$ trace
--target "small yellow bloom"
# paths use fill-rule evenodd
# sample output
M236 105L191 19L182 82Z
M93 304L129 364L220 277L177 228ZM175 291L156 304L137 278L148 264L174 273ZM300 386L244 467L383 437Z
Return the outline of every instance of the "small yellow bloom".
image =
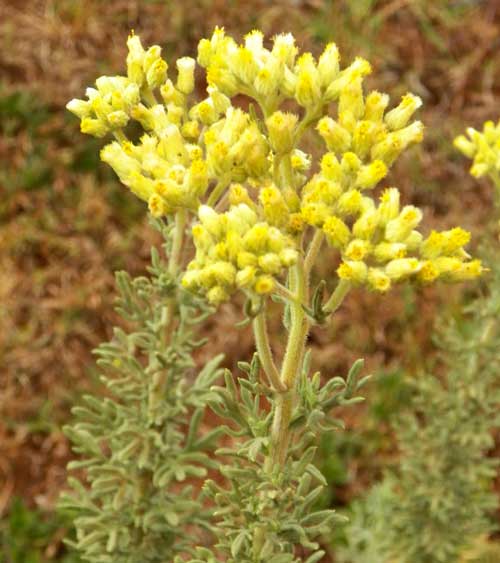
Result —
M347 246L344 252L344 256L349 260L357 261L364 260L371 251L371 245L368 241L360 239L353 239Z
M358 284L362 283L367 279L368 269L365 263L360 261L345 261L338 267L337 272L339 278L347 280Z
M369 268L367 278L368 285L370 288L382 293L386 292L390 289L391 285L391 281L390 277L386 275L382 269L378 268Z
M257 294L268 294L274 289L275 285L274 279L271 276L263 275L258 277L257 281L255 283L254 288Z
M347 245L351 235L349 228L339 217L332 216L327 218L323 225L323 231L325 234L329 243L336 248L342 248Z

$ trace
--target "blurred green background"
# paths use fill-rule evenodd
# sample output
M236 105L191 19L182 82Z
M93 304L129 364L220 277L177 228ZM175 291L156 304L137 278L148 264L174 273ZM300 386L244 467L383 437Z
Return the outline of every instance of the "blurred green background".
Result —
M55 501L65 481L65 466L72 453L60 429L82 390L97 388L91 350L109 335L115 319L113 271L125 268L134 275L145 271L151 245L159 242L147 222L144 206L129 194L99 161L100 142L79 134L78 121L64 110L67 100L80 96L99 74L123 73L127 35L132 28L146 44L158 43L168 60L180 55L195 55L197 41L219 25L238 37L257 26L268 35L291 30L302 47L318 54L326 41L336 41L346 64L357 54L369 59L375 69L368 86L388 92L394 101L409 89L425 100L421 118L427 126L425 143L400 159L389 180L403 190L406 200L425 208L426 228L460 225L470 230L478 242L484 224L492 218L492 194L488 185L469 178L466 161L452 148L452 138L468 125L479 126L484 120L500 118L500 3L496 0L307 0L276 1L162 0L0 0L0 548L0 562L73 561L60 543L70 524L54 513ZM330 328L312 336L316 362L326 376L345 372L345 368L355 357L366 356L369 369L381 374L369 391L367 406L348 416L348 433L334 440L324 437L324 469L332 485L332 502L343 506L369 486L395 455L389 420L407 403L406 379L434 354L431 333L438 311L454 314L467 287L416 290L405 288L381 300L354 292ZM216 347L228 351L227 365L252 353L250 334L226 329L239 321L239 308L227 304L205 329Z

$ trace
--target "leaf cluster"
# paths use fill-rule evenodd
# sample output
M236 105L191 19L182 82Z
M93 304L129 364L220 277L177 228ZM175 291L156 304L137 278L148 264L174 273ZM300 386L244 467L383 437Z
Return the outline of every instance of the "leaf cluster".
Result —
M285 468L269 467L269 439L274 410L269 408L273 391L261 383L259 377L260 368L257 354L250 363L240 362L239 366L246 376L235 378L227 371L225 375L225 386L213 388L218 398L211 402L211 408L228 423L223 427L232 442L215 453L225 459L219 471L225 479L224 485L209 479L204 486L205 496L215 504L214 529L217 539L214 549L199 548L197 557L189 563L219 561L220 554L230 563L251 563L265 561L276 563L318 562L325 554L318 541L322 536L330 533L333 526L345 519L332 510L317 509L317 504L327 484L323 476L313 463L316 450L317 430L341 427L341 422L325 416L335 407L360 401L355 395L368 378L359 379L362 361L356 362L346 379L336 377L322 386L320 375L308 378L309 362L306 358L299 383L298 396L291 422L294 433Z
M150 276L133 279L123 271L116 275L119 292L118 310L130 324L130 330L115 328L111 341L101 345L96 351L106 396L84 396L81 404L73 409L75 422L64 429L80 459L71 463L69 468L79 472L69 480L71 491L62 497L61 506L73 515L78 538L73 543L85 561L104 563L162 562L172 559L203 535L202 531L206 526L207 512L196 495L195 481L206 476L208 468L215 466L207 454L217 436L218 430L200 433L204 409L212 393L210 389L219 374L220 357L215 357L197 374L191 353L202 343L195 339L195 328L209 311L180 288L157 251L153 251ZM170 245L170 229L158 222L167 239L167 252Z

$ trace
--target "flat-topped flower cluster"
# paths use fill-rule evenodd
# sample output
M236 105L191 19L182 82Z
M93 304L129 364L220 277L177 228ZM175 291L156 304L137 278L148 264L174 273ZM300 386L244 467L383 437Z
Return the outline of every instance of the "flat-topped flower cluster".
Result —
M147 203L153 217L191 213L198 218L192 229L196 254L183 276L184 287L206 295L212 304L227 300L238 289L253 297L271 293L289 268L305 258L304 243L313 238L319 246L324 239L339 252L339 262L331 265L341 280L383 293L393 284L409 279L421 283L468 280L482 274L481 262L471 259L464 249L471 235L459 227L443 232L432 232L426 237L418 231L423 212L411 205L401 205L398 188L381 185L399 154L423 138L423 124L412 117L422 103L419 97L407 93L396 107L389 109L389 96L376 91L364 93L363 80L372 71L369 63L359 57L342 70L338 48L331 42L317 60L308 52L300 55L292 34L277 34L266 48L262 32L252 30L240 45L220 28L210 38L199 41L197 63L206 70L207 97L196 101L195 82L196 61L188 56L177 60L174 80L157 45L145 50L136 34L128 38L127 76L99 77L95 87L87 89L87 100L72 100L67 107L81 119L81 131L101 138L110 132L116 139L102 149L101 158L113 168L122 182ZM475 155L477 175L484 173L485 167L500 167L490 154L500 138L500 127L489 126L484 132L456 142L470 157ZM301 149L303 136L308 129L321 136L327 149L314 167L312 155ZM130 122L137 121L146 133L136 141L131 141ZM294 103L296 112L288 110Z

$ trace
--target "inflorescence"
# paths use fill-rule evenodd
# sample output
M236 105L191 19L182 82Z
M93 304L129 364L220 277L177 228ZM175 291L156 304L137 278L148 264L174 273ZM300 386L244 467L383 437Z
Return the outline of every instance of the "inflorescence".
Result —
M115 171L124 185L146 202L155 218L189 212L199 217L192 231L197 253L183 276L184 287L202 294L217 305L240 289L252 298L271 293L287 269L303 258L302 241L312 233L339 251L337 276L350 284L385 293L393 284L409 279L424 284L439 280L452 282L474 278L482 273L481 262L470 258L464 248L471 236L460 227L423 236L418 229L423 213L413 205L401 206L398 188L384 186L377 199L373 195L402 151L423 139L423 124L412 119L422 102L418 96L406 94L395 108L389 109L389 96L377 91L364 93L363 80L372 71L369 63L360 57L341 70L338 48L331 42L317 60L308 52L300 54L292 34L277 34L268 50L261 32L252 30L241 45L217 27L211 38L199 41L197 63L206 70L207 96L201 101L194 100L196 60L186 56L178 60L175 80L169 77L168 63L162 59L159 45L145 50L134 33L128 38L127 76L99 77L95 87L87 89L87 100L72 100L67 107L81 119L81 131L102 138L110 132L116 139L102 149L101 156ZM500 138L500 126L487 125L483 134L470 130L470 141L461 136L455 144L475 161L472 172L480 176L492 167L498 171L500 161L492 156ZM299 148L307 129L318 133L327 148L315 169L312 156ZM130 141L129 124L137 121L146 133L137 141ZM251 99L247 110L236 106L235 97ZM297 113L287 110L294 101ZM336 119L330 114L335 103Z

